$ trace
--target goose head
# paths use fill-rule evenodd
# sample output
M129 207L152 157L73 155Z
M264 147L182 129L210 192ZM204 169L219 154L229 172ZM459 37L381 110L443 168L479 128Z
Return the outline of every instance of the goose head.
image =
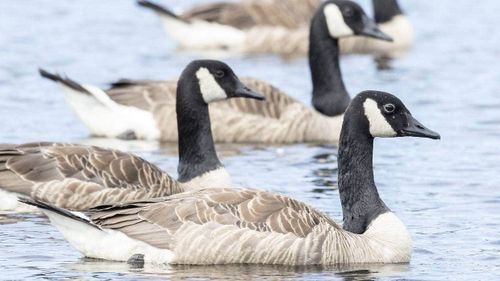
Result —
M325 2L321 7L317 13L325 19L329 35L333 38L338 39L344 37L359 35L387 41L392 41L392 38L380 30L374 20L370 19L359 5L353 1L345 0L331 0Z
M198 101L207 104L214 102L231 98L239 97L256 99L260 100L264 100L265 96L257 92L252 90L242 83L229 66L221 61L213 60L194 60L185 69L181 75L179 83L181 87L185 84L191 84L197 91L198 96L192 98Z
M427 128L415 119L400 99L386 92L372 91L364 91L354 97L345 113L341 134L338 157L339 177L339 193L342 205L344 221L343 229L358 234L365 232L380 215L391 211L380 198L375 184L373 170L373 140L377 137L402 137L409 136L436 139L440 138L439 134ZM403 224L399 222L391 226L399 225L400 233L407 233Z
M216 184L221 187L230 182L230 176L223 170L223 166L216 154L212 132L208 104L217 101L238 97L249 98L261 100L265 99L264 95L252 90L242 83L229 66L221 61L211 60L195 60L188 64L182 73L178 82L176 98L176 108L178 132L179 160L178 170L179 182L185 183L198 178L200 183L206 184ZM209 172L214 172L210 177Z
M346 119L351 117L361 119L356 121L357 125L363 127L368 132L371 137L404 137L408 136L435 139L440 139L440 135L424 126L416 119L412 115L400 99L389 93L377 91L365 91L355 96L346 112Z

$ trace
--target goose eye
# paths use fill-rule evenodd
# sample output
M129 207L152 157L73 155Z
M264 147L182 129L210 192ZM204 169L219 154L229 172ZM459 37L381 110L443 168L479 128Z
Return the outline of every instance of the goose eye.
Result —
M396 108L396 106L394 104L390 103L389 104L385 104L383 107L384 111L389 114L394 113L394 112Z
M353 9L350 7L348 6L343 9L343 13L345 17L351 17L354 13Z
M216 78L220 78L224 77L225 74L224 71L220 70L216 70L214 74Z

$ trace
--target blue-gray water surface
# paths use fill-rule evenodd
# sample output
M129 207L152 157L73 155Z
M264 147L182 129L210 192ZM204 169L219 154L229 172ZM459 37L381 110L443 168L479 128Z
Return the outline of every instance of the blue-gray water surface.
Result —
M374 278L424 280L492 280L500 278L500 62L499 1L440 0L434 1L400 0L401 4L408 13L416 31L416 44L410 54L394 62L392 71L377 71L371 58L355 56L342 59L344 79L351 94L367 89L385 90L399 96L423 124L441 133L442 140L412 139L377 139L375 147L375 175L380 194L386 203L407 225L414 241L412 262L405 265L367 265L312 268L271 266L149 266L135 269L124 263L85 259L65 241L43 216L32 214L6 214L0 216L0 279L57 279L108 280L190 279L271 280L288 279L329 280L334 279L361 280ZM37 67L43 67L65 73L78 81L105 86L109 82L121 77L165 79L177 77L185 64L198 56L177 51L161 28L158 18L151 12L138 8L133 0L83 1L41 0L24 1L1 0L0 7L0 143L18 143L43 140L93 144L135 152L176 176L176 144L161 146L153 142L128 142L89 138L87 130L64 101L61 91L55 84L38 76ZM262 188L284 193L308 203L341 222L341 211L336 184L336 152L335 147L312 145L273 146L259 145L218 146L223 161L235 181L247 186ZM259 56L254 58L236 57L224 59L238 73L268 80L297 98L309 104L311 85L306 59L284 61L274 56ZM163 4L179 8L199 1L162 0ZM369 8L369 2L365 0L362 6Z

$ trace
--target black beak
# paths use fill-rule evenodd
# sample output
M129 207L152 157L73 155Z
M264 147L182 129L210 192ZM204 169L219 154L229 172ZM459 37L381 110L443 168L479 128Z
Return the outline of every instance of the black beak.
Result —
M264 95L249 88L240 81L238 80L236 89L234 93L233 97L237 97L250 98L260 100L265 100L265 96Z
M406 128L402 129L400 133L400 136L407 136L420 137L434 139L440 139L440 135L438 133L431 130L422 125L420 122L410 115L408 117L409 122Z
M377 24L371 19L364 15L363 18L363 28L358 34L373 38L391 42L393 41L392 37L391 37L380 30Z

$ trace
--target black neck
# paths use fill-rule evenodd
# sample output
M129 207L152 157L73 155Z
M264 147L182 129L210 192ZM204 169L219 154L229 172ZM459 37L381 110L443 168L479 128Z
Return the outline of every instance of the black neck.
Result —
M338 40L330 36L324 15L318 12L312 20L311 25L309 43L309 64L312 78L313 88L312 100L314 108L318 111L328 116L335 116L343 113L350 102L350 98L343 82L339 62L339 53Z
M179 176L178 180L181 182L186 182L209 171L214 170L222 166L217 156L212 135L210 122L208 105L202 99L198 83L195 78L191 79L181 77L178 84L176 105L178 132L179 160L178 171Z
M403 14L402 10L401 9L398 4L397 0L373 0L374 17L377 24L378 23L384 23L389 21L395 16Z
M367 122L360 122L358 118L348 118L346 115L342 129L339 146L338 162L339 168L339 191L343 212L344 229L354 233L363 233L373 219L389 210L379 196L374 180L372 159L373 157L373 138L368 132L369 130Z

